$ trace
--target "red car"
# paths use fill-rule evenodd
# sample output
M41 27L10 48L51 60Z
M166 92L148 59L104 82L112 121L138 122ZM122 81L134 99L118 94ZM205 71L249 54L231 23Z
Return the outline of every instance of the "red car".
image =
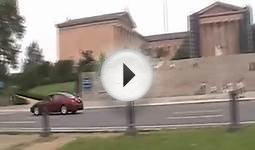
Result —
M83 103L80 98L77 97L69 93L63 92L59 92L48 96L46 100L44 101L39 102L33 105L30 109L31 112L35 115L40 115L43 111L44 107L49 113L54 112L59 112L62 114L67 114L68 112L75 113L80 110L83 110Z

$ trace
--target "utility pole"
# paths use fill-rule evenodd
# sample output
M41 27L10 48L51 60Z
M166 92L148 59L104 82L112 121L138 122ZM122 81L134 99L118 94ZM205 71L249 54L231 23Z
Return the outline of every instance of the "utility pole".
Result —
M167 0L164 0L163 3L163 18L164 28L164 32L167 33L169 32L168 25L168 5Z
M127 103L127 127L126 134L129 135L133 136L136 135L137 131L136 132L135 121L135 110L134 101L131 101Z

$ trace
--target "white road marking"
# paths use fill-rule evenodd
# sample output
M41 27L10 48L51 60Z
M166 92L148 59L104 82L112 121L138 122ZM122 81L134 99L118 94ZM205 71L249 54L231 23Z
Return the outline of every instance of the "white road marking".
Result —
M22 112L29 112L29 109L3 109L1 110L0 108L0 112L13 112L17 113Z
M216 109L212 110L203 110L191 111L187 111L173 112L173 114L188 114L201 113L211 113L220 112L223 110L221 109Z
M173 117L167 117L167 119L173 119L171 120L178 119L190 119L205 118L216 118L225 116L223 115L195 115L193 116L187 116Z
M15 114L13 112L0 112L0 115L4 115Z
M0 121L0 124L31 124L35 123L35 121Z

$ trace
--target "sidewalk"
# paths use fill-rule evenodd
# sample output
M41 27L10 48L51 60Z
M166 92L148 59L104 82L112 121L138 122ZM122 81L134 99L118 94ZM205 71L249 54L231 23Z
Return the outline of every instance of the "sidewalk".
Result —
M27 105L16 105L6 106L0 107L0 113L3 112L22 112L29 111L31 106L38 102L39 101L29 98L27 98L25 99L29 102L28 103ZM22 97L21 95L20 97Z
M0 150L11 150L15 149L20 150L55 150L60 148L64 145L78 138L91 137L101 137L118 136L121 134L119 133L107 133L99 134L101 133L87 134L75 134L71 133L73 134L54 134L49 137L45 138L40 137L40 136L35 134L27 135L17 134L19 135L0 135Z
M25 145L25 143L29 143L34 140L38 139L40 137L37 135L0 135L0 150L9 150L13 149L18 146L20 147ZM11 147L13 148L10 148Z
M135 101L135 105L138 106L154 106L165 105L182 104L186 104L203 103L218 102L222 102L229 101L229 95L227 94L209 94L205 95L200 95L184 96L168 97L148 98L144 98L140 100ZM127 102L124 102L112 100L106 100L102 101L85 101L84 105L85 109L89 109L106 108L121 107L125 107L127 104ZM240 99L240 100L245 101L251 100L255 100L255 92L246 92L245 95L245 97Z
M140 100L135 101L135 105L138 106L155 106L164 105L185 104L192 104L201 103L220 102L224 102L229 101L229 95L227 94L209 94L205 95L200 95L184 96L168 97L148 98L144 98ZM84 101L84 108L87 109L111 108L118 107L125 107L127 104L127 102L123 102L110 99L112 100L107 100L95 101L97 100ZM0 107L0 113L3 112L28 112L31 106L38 101L31 99L28 98L29 103L28 105L8 106ZM245 98L241 98L240 100L244 101L255 100L255 92L246 92L245 94Z

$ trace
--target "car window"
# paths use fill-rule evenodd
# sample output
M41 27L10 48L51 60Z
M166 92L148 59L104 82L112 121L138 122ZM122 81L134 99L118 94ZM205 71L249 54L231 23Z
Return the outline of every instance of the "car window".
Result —
M75 98L75 96L69 93L61 93L62 95L68 98L73 98L71 99Z
M51 95L47 96L45 99L45 101L49 101L49 102L53 100L53 96Z
M63 99L64 99L66 98L62 95L54 95L53 100L53 101L57 101Z

